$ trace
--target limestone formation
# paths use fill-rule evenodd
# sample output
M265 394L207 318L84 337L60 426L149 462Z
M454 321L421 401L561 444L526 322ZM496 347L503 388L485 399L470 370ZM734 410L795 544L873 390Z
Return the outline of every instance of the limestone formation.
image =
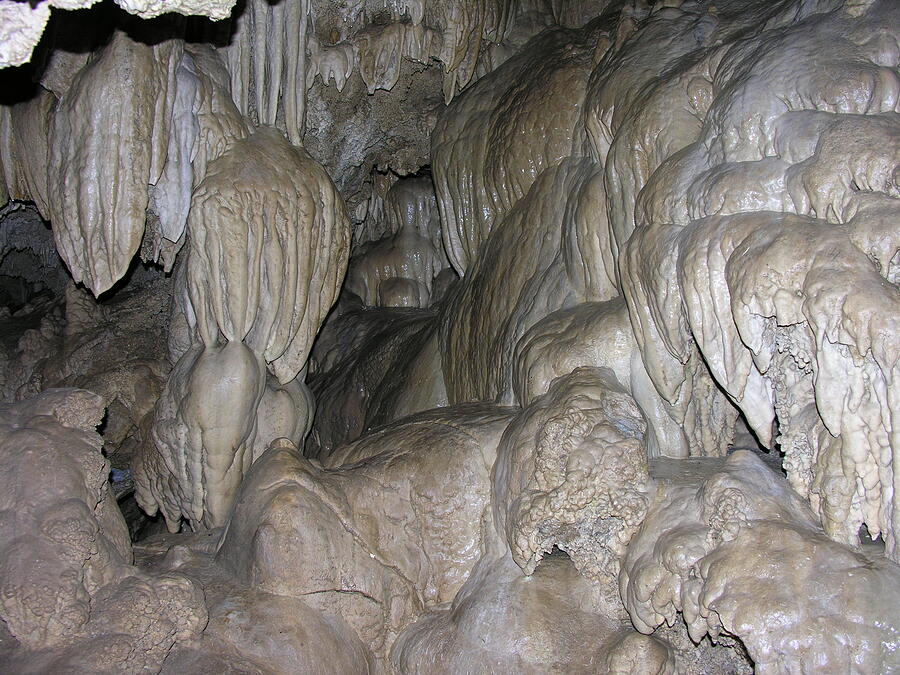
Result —
M149 224L153 240L147 258L163 260L170 267L184 236L192 189L203 177L208 163L224 152L229 143L246 135L247 128L227 97L227 81L223 80L221 63L207 47L186 48L181 40L167 40L152 46L136 41L122 31L116 31L95 59L83 65L57 97L45 90L35 99L4 109L0 131L3 146L2 159L7 194L12 198L34 200L41 214L53 222L57 247L76 282L82 282L99 296L125 275ZM140 80L144 85L134 90L131 81Z
M0 407L2 505L0 519L3 535L0 550L0 616L15 643L5 646L2 658L13 671L69 670L76 672L107 670L114 664L124 672L157 671L173 643L199 635L208 620L202 590L180 575L148 575L132 565L132 551L127 528L108 486L109 465L101 453L102 440L95 430L105 411L100 396L78 389L49 389L36 398Z
M334 451L323 466L302 457L292 443L278 442L258 461L244 483L218 554L222 564L244 582L266 592L306 599L318 608L339 607L339 612L377 655L384 656L400 629L429 607L451 601L482 552L483 530L490 523L490 473L497 445L511 412L477 405L458 409L444 409L413 416Z
M639 523L643 520L648 502L647 454L644 447L645 423L632 398L619 387L611 372L604 369L580 368L554 381L548 392L534 401L507 429L494 472L494 505L498 528L505 537L514 561L530 576L546 554L557 548L567 553L581 573L588 578L616 577L619 560Z
M474 85L465 97L459 98L446 110L434 131L432 142L432 166L446 252L453 266L461 276L466 274L482 243L494 226L527 192L542 171L579 152L582 142L579 131L584 90L593 65L596 34L592 31L576 32L557 30L535 38L536 42Z
M193 346L180 357L156 408L152 443L145 444L135 463L138 502L150 513L161 510L171 531L177 531L182 516L195 527L224 525L241 483L254 458L254 446L285 436L302 443L312 406L302 392L302 376L316 330L331 307L348 256L349 230L341 202L326 174L301 150L291 147L275 130L264 130L233 144L206 168L206 176L193 192L189 222L191 238L185 279L187 299L182 309ZM266 368L280 385L294 389L286 415L275 412L278 385L267 389Z
M449 404L441 368L434 313L413 312L400 308L374 313L357 306L334 316L324 325L311 358L310 387L316 396L317 410L306 451L311 457L324 456L340 445L355 440L368 429L391 422L413 413ZM398 371L406 375L401 380L393 376Z
M677 672L674 657L664 642L637 633L604 614L592 588L564 556L554 555L547 560L528 578L506 557L475 571L450 608L431 612L407 629L395 643L390 659L397 671L406 673L423 672L580 673L625 673L644 672L668 675Z
M900 336L900 4L894 0L432 0L115 0L0 1L0 670L4 672L288 673L888 673L900 671Z
M683 44L657 59L674 59L682 49L696 50L667 82L616 94L608 67L595 74L588 117L594 151L605 160L611 208L614 237L625 245L620 258L621 282L647 369L662 397L677 406L701 361L765 446L781 445L792 485L811 500L831 537L852 545L863 523L875 537L883 531L889 554L896 559L894 530L899 512L891 497L895 491L896 405L890 392L896 360L897 281L891 281L898 239L883 228L885 214L897 208L897 191L888 175L896 166L897 82L896 37L889 33L898 16L894 3L870 3L796 15L773 6L758 37L750 44L729 36L741 21L760 21L748 13L733 26L706 11L665 10L628 40L649 49L653 30L672 30L672 24L692 27ZM682 100L687 116L667 117L674 100ZM639 94L628 115L608 115ZM643 147L639 139L651 128L657 141ZM801 55L828 51L827 63ZM704 454L713 454L710 439L699 437Z
M366 306L424 308L431 304L436 277L449 266L444 250L438 213L432 182L429 176L402 178L388 190L380 217L384 222L368 226L369 231L382 231L387 234L378 240L362 244L351 260L345 283L346 288L360 297Z
M567 238L578 240L574 231L578 226L575 205L582 199L596 204L596 191L604 189L597 179L599 167L592 160L569 158L541 173L527 193L494 227L483 246L484 254L465 274L442 315L441 332L444 373L451 401L488 400L498 397L506 403L512 400L513 361L516 346L528 329L546 315L594 297L607 299L616 293L606 278L600 289L589 290L570 278L564 255ZM592 258L593 251L575 249L572 253L577 257L570 269L579 271L600 263ZM602 212L589 215L594 225L603 226Z
M622 615L609 581L616 578L620 559L648 508L650 482L643 442L644 424L633 400L617 386L610 370L582 368L555 381L551 389L511 420L500 443L492 477L493 518L486 525L483 555L449 608L434 609L404 631L394 645L390 660L399 672L482 670L489 672L676 672L675 658L665 643L636 634ZM582 630L590 631L592 640L581 640ZM608 581L585 585L587 579Z
M681 611L694 641L708 632L714 637L722 633L740 636L758 672L791 672L818 669L843 672L890 672L897 667L898 652L892 645L897 628L898 567L878 554L874 557L826 539L814 513L788 485L752 453L741 450L724 460L689 460L687 471L671 464L661 472L661 491L629 550L620 581L623 599L637 629L647 633L664 621L672 623ZM840 607L831 620L823 618L835 611L829 607Z
M620 297L603 303L584 303L549 314L531 328L517 343L513 374L516 399L521 405L528 405L538 396L546 392L557 378L585 365L611 369L617 383L633 396L647 424L646 443L648 456L685 457L689 455L687 439L682 427L674 423L670 405L660 397L646 371L635 341L624 300Z

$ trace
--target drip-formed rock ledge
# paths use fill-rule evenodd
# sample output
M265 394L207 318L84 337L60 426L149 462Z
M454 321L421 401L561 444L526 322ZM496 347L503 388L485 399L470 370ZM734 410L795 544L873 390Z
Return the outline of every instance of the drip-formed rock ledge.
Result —
M0 671L14 673L892 673L900 667L900 2L885 0L354 0L0 1L0 580Z

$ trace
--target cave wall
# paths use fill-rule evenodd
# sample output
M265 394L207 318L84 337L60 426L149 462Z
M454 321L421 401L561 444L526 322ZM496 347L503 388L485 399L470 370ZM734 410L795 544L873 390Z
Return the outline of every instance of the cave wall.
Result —
M6 307L0 309L0 478L8 485L0 512L0 659L15 671L254 672L890 672L898 667L898 411L900 6L890 0L585 2L558 0L412 0L117 3L0 3L0 74L6 83L0 113L0 269ZM116 498L140 505L154 536L131 543Z

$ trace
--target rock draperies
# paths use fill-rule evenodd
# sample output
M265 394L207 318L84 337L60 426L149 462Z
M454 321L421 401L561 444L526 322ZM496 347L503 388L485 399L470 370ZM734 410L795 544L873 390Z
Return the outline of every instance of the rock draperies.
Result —
M206 346L215 345L219 339L243 341L256 353L261 354L281 383L292 381L304 367L316 332L335 299L346 270L350 239L349 224L341 199L329 177L305 152L288 144L275 130L263 130L238 143L208 168L205 180L195 189L189 226L192 238L188 267L188 287L192 310L201 339Z
M898 655L892 645L897 626L898 567L878 555L874 557L826 539L816 516L793 490L752 452L738 450L726 459L691 460L681 466L671 460L656 469L659 482L658 498L629 549L619 581L623 599L635 626L646 634L681 611L692 638L698 641L707 633L715 637L723 633L740 636L759 672L782 672L813 667L834 671L887 672L896 668Z
M145 257L161 261L169 269L183 243L192 190L202 180L207 164L221 154L231 142L248 134L248 127L230 101L222 64L208 46L187 46L178 40L166 40L150 47L117 30L104 48L74 75L58 96L45 90L26 103L0 108L0 159L9 198L34 200L43 216L51 220L58 250L76 282L83 282L96 296L108 290L126 273L146 234Z
M881 1L836 7L827 2L805 6L737 7L726 21L707 4L690 2L648 6L637 2L594 29L592 54L543 59L548 78L509 77L521 86L507 90L497 81L537 54L548 57L552 39L543 35L452 104L434 132L432 166L450 261L465 277L441 328L444 374L450 401L500 398L509 402L513 352L522 334L543 316L581 302L623 296L644 368L661 400L644 408L649 420L661 409L686 433L674 454L722 455L731 441L738 411L763 445L782 448L791 484L813 504L831 537L852 545L862 524L873 534L884 533L893 558L900 510L892 498L897 485L896 324L898 237L890 224L900 203L893 177L897 167L898 98L896 6ZM604 209L593 208L587 227L569 226L577 249L590 254L592 277L568 263L562 276L551 265L553 250L543 250L535 275L528 257L549 240L522 219L549 203L540 197L541 186L582 152L595 162ZM583 98L568 87L572 107L562 93L534 108L543 114L529 127L528 101L541 101L564 72L589 73ZM581 118L552 127L563 143L556 150L554 133L538 131L558 105L566 113L583 108ZM572 208L577 196L551 207L542 224ZM600 297L578 298L587 289ZM815 59L827 46L827 61Z
M524 196L542 171L577 153L582 141L577 128L587 80L593 64L595 32L576 34L570 31L559 30L543 35L487 78L476 83L466 95L456 100L441 117L432 137L432 168L440 212L445 249L452 265L460 275L464 276L494 225Z
M172 40L150 48L118 32L99 57L81 70L55 111L49 147L50 220L53 224L57 247L77 282L82 282L97 295L107 290L125 273L141 243L149 198L149 185L159 182L166 159L176 86L176 73L184 46ZM132 79L147 83L132 90L129 84Z
M618 247L621 284L646 368L661 396L678 411L690 397L697 399L696 374L707 369L765 446L780 446L791 483L817 510L830 537L854 545L861 525L884 535L891 557L898 558L894 532L900 523L900 509L893 499L897 484L897 316L896 255L900 241L885 219L897 217L900 196L891 178L897 166L898 98L896 4L878 2L833 6L825 1L796 10L774 5L759 17L750 8L726 23L702 4L657 10L628 28L591 77L585 120L592 152L604 162L611 228ZM715 454L714 439L697 436L695 453ZM756 26L752 40L738 35L741 26Z
M47 91L31 101L3 110L2 158L7 192L14 198L32 198L52 222L58 249L74 277L99 296L124 275L143 240L142 254L171 268L177 252L190 240L187 269L176 286L178 316L188 327L182 351L201 342L207 351L193 350L178 363L157 409L153 437L136 459L139 500L151 512L161 508L173 530L182 514L195 524L223 522L240 479L253 457L259 416L264 420L262 446L280 435L303 441L312 413L302 382L291 384L303 371L313 339L343 280L349 247L349 226L340 196L321 167L271 129L250 135L250 127L231 101L229 77L220 57L207 46L187 46L173 38L149 47L116 30L108 44L73 77L59 100ZM285 415L280 398L296 401L299 411ZM266 367L277 379L266 386Z
M134 462L138 501L151 514L161 509L171 529L177 530L181 516L196 526L216 527L225 523L244 475L254 460L254 448L283 436L301 444L313 411L302 380L314 336L335 299L346 268L350 241L349 224L339 195L323 169L274 130L262 130L231 145L225 153L208 165L205 178L194 191L189 222L190 240L183 311L193 344L180 358L157 407L153 429L154 443L146 445ZM275 376L267 385L266 369Z
M301 376L315 335L343 280L349 246L349 226L340 196L321 167L271 129L250 134L250 125L232 103L227 70L215 50L170 38L150 47L117 30L108 44L73 77L59 100L47 91L31 101L3 110L2 158L7 192L14 198L32 198L52 222L58 249L74 277L98 296L124 276L137 251L171 269L178 251L190 240L186 271L176 285L176 324L187 326L174 371L157 407L152 443L145 443L135 462L139 499L149 512L161 508L174 530L182 514L196 525L223 522L243 473L257 453L258 421L262 421L262 446L281 435L301 442L311 419L311 406ZM284 396L297 404L297 410L285 415ZM266 385L267 367L276 378ZM47 166L46 180L37 167Z

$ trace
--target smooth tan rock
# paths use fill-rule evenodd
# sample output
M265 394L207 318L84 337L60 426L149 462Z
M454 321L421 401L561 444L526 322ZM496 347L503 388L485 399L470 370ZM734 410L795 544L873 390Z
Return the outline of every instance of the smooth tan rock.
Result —
M591 602L592 588L565 557L558 554L545 560L531 577L522 576L509 558L503 558L473 575L450 608L431 612L400 635L390 657L398 673L430 672L553 673L676 673L674 659L664 642L643 635L605 615Z
M306 448L308 456L325 458L338 446L355 440L367 430L424 410L448 405L436 333L436 316L430 312L417 312L399 308L374 311L356 308L329 318L319 335L311 359L315 370L310 376L310 386L319 404Z
M428 607L451 600L482 552L485 525L490 521L490 472L497 444L510 416L510 411L487 406L472 406L423 413L381 429L329 456L326 470L303 458L289 443L276 443L250 470L229 523L217 558L242 581L264 591L303 599L315 607L338 611L376 655L384 657L398 631Z
M577 155L582 140L578 126L587 78L593 65L593 33L557 30L537 38L520 53L474 85L465 96L455 100L440 119L432 137L432 167L446 251L452 265L462 277L478 257L479 248L497 222L525 195L539 174L568 156Z

